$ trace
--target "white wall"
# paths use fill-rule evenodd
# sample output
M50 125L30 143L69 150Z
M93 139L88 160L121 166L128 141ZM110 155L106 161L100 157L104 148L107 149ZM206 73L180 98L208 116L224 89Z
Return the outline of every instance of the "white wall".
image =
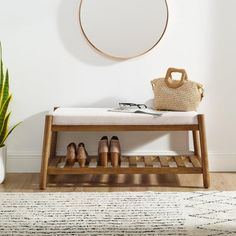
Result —
M171 66L186 68L190 79L205 84L206 95L199 110L206 114L207 124L207 131L211 170L236 170L235 122L236 118L235 104L236 98L235 90L236 86L236 64L235 60L236 50L236 17L235 13L236 1L232 0L225 1L221 0L168 0L170 14L169 23L166 33L157 47L147 54L135 59L119 62L108 59L98 54L89 47L81 33L78 22L78 0L20 0L0 0L0 36L4 49L5 64L9 67L11 79L11 89L14 95L14 99L11 106L12 112L11 124L24 120L21 125L8 140L8 171L39 171L42 142L43 123L45 112L56 106L105 107L114 106L120 101L144 102L153 97L150 82L154 78L164 75L167 68ZM175 134L155 133L141 133L136 134L126 133L118 133L121 140L124 151L142 153L160 151L164 153L169 149L182 150L188 148L187 141L188 137L186 133ZM84 141L90 153L97 152L97 142L103 133L61 134L59 142L59 152L65 153L66 144L70 141Z

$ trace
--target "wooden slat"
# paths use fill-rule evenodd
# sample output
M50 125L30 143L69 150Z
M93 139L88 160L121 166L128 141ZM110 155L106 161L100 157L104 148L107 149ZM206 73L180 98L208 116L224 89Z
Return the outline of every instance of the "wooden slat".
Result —
M158 161L153 161L153 168L161 168L161 163Z
M184 162L185 167L188 168L193 168L193 166L192 162L191 162L189 157L187 156L182 156L182 158Z
M132 166L136 166L137 160L137 156L130 156L128 157L129 159L129 165Z
M137 156L137 161L136 166L139 168L144 168L145 166L144 157L142 156Z
M175 161L174 157L169 157L167 158L168 162L170 168L174 168L178 167L176 162Z
M121 156L120 160L121 159L120 167L123 168L128 168L130 164L129 163L129 157L125 156Z
M58 161L57 166L59 168L64 168L66 165L66 157L60 156L62 157L58 157Z
M51 157L53 158L50 158L49 163L49 167L56 167L59 161L59 158L55 157Z
M161 156L163 157L159 157L160 162L162 167L169 167L168 160L168 158L166 157Z
M161 165L160 160L158 156L153 156L152 159L152 164L153 168L161 168Z
M194 167L201 167L201 165L199 161L199 158L196 156L190 156L190 159Z
M59 167L60 163L65 163L65 157L61 156L55 158L51 160L48 172L50 174L133 174L137 173L142 174L153 174L151 173L162 174L172 173L181 174L202 173L202 169L199 161L196 156L189 156L191 157L183 156L177 156L173 157L169 156L164 156L160 157L154 156L144 156L146 157L138 156L124 156L120 159L127 163L131 162L132 166L126 165L114 168L111 166L104 167L100 166L97 166L97 157L92 157L89 166L87 167L71 166L67 165ZM145 161L149 160L148 161L149 165L145 165ZM54 163L58 163L57 165ZM126 161L129 160L129 162Z
M91 132L100 131L179 131L194 130L198 130L198 125L52 125L52 131L66 131L70 132L83 131L93 131Z
M153 156L145 156L144 159L145 165L148 166L152 166L153 165L153 161L155 157Z
M139 161L138 160L137 165L138 168L145 167L145 162L141 161Z
M129 162L125 161L127 162L123 161L122 161L120 165L121 168L129 168Z
M74 168L80 168L80 166L78 162L75 162L73 166L71 167Z
M48 168L48 174L54 175L61 174L113 174L191 174L202 173L202 168L188 168L184 167L172 168L164 168L144 167L145 168L139 167L141 168L133 167L126 168L116 167L117 168L103 167L99 166L95 168L84 167L82 168L73 168L69 167L61 168L56 168L52 167Z
M87 168L97 168L98 163L96 161L92 161L89 163L89 167Z
M98 160L97 156L91 156L90 158L90 162L97 162Z
M129 157L127 156L121 156L120 160L121 158L121 162L129 162Z
M142 156L136 156L137 163L138 162L144 162L144 157Z
M178 167L185 167L185 165L183 160L181 156L175 156L174 158L176 162Z

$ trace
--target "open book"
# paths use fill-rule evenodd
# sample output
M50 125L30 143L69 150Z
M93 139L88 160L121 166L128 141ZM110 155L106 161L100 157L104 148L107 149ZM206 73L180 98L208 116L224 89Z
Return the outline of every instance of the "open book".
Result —
M142 108L126 107L118 107L116 108L107 109L109 110L107 111L114 112L131 113L141 114L145 114L157 116L161 116L163 115L163 111L158 111L153 109L147 108Z

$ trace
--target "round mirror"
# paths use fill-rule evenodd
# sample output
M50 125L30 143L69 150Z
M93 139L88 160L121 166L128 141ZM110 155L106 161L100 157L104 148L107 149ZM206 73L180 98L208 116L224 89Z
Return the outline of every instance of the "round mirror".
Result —
M156 46L163 36L167 26L168 18L168 8L166 0L81 0L80 4L79 15L80 26L85 37L88 41L95 49L104 54L111 57L125 59L136 57L144 54Z

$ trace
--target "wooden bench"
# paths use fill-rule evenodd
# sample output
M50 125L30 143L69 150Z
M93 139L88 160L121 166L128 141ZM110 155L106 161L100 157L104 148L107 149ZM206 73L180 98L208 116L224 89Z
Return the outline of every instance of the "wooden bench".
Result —
M203 184L205 188L209 187L208 157L204 117L204 115L196 112L166 112L161 116L156 116L141 114L126 113L108 112L106 108L57 108L45 117L45 124L43 148L41 169L40 188L45 189L47 185L47 179L48 175L84 174L133 174L137 173L142 174L203 174ZM94 165L83 167L73 167L66 165L62 168L58 168L58 163L63 161L66 157L56 156L57 134L61 131L73 131L77 132L82 131L168 131L191 131L193 136L193 141L194 151L192 155L160 156L140 156L132 157L122 156L122 161L127 164L119 167L109 167L96 166L96 159L92 159Z

